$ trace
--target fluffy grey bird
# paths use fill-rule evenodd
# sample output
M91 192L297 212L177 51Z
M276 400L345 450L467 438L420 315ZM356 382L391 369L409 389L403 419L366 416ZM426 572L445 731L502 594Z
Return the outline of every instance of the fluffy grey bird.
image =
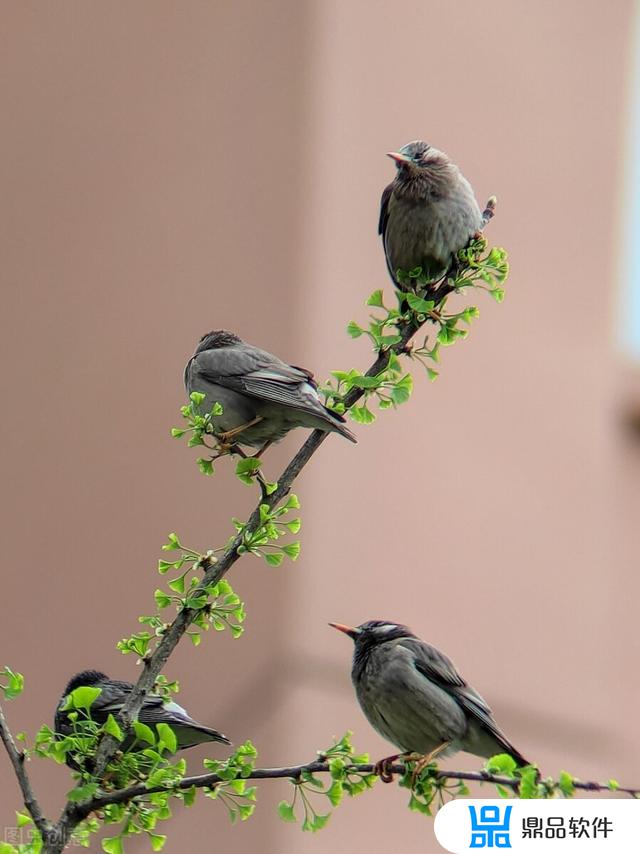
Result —
M418 765L422 767L437 756L443 757L462 751L486 758L506 752L521 766L529 764L519 751L509 742L495 721L486 702L460 675L451 661L434 647L419 639L406 626L391 622L374 620L366 622L355 628L336 623L330 625L351 637L355 645L351 676L359 703L366 717L377 732L398 747L403 753L381 760L378 764L378 771L385 779L385 766L403 754L418 754L424 758Z
M195 391L205 393L204 410L209 412L216 402L222 404L223 414L213 417L212 422L219 439L224 445L242 444L260 448L259 454L270 444L278 441L294 428L301 427L336 432L356 443L356 438L344 425L345 418L323 406L312 374L307 370L287 364L272 354L246 343L233 333L218 329L203 336L185 369L184 376L185 387L189 394Z
M389 272L395 284L403 290L405 286L397 279L397 270L408 272L420 266L428 282L435 283L447 273L458 251L466 246L472 236L481 229L492 213L488 207L484 220L469 182L446 154L418 139L405 145L397 152L387 153L396 162L397 172L395 179L382 193L379 226Z
M72 730L67 711L63 709L66 697L78 687L93 687L102 690L90 708L91 718L102 726L110 715L116 716L128 698L134 686L131 682L110 679L105 673L93 670L86 670L77 674L70 679L56 708L54 722L54 728L57 735L66 736L71 734ZM151 727L160 723L167 723L175 734L179 750L185 749L207 742L218 742L230 745L229 739L218 731L198 723L178 704L151 693L145 698L137 720ZM124 743L125 751L134 742L131 735ZM78 767L71 758L67 756L67 764L74 769ZM148 746L143 744L140 749Z

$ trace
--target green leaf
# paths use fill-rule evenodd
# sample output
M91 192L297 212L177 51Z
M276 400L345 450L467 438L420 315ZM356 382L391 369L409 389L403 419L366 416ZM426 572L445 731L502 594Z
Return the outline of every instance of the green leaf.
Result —
M102 847L106 854L124 854L124 851L122 841L120 837L112 837L110 838L106 838L102 840Z
M491 774L501 774L507 776L513 776L515 771L518 766L514 759L509 755L505 753L493 756L489 759L486 764L487 771Z
M267 564L274 566L279 566L283 563L284 556L282 552L276 552L272 553L268 553L264 554L264 558Z
M168 536L168 542L162 546L162 550L169 551L174 550L178 550L182 548L182 546L176 534L171 532Z
M521 777L519 789L519 795L520 799L530 799L538 797L538 788L537 784L538 772L535 767L527 767L519 773Z
M148 837L151 844L152 850L155 852L162 850L167 839L166 835L159 835L148 833Z
M190 393L190 399L197 407L204 402L206 395L200 392L195 391Z
M169 587L175 592L179 594L184 594L185 590L185 576L179 576L178 578L172 579L167 582Z
M133 728L137 739L152 746L155 746L156 740L154 731L147 725L137 720L133 722Z
M347 326L347 332L350 337L354 338L358 338L364 333L364 329L358 325L355 321L350 321Z
M332 805L335 807L339 805L342 799L344 794L344 790L341 782L337 780L334 780L331 786L326 793Z
M325 827L330 818L330 814L321 815L317 813L311 823L311 828L312 832L317 832Z
M349 412L353 420L359 423L367 424L375 421L375 415L368 409L366 405L361 406L352 406Z
M575 791L575 788L573 778L568 772L561 771L558 781L558 785L562 793L567 797L572 797Z
M171 598L163 591L159 589L156 589L154 596L157 607L161 610L171 604Z
M607 786L609 790L614 791L618 790L620 785L618 781L614 779L610 779L607 783Z
M240 459L236 466L236 475L244 475L256 473L261 468L262 462L259 458L249 457L248 458Z
M117 741L121 742L123 738L123 734L121 729L114 717L111 713L108 716L107 720L103 726L103 731L108 734L114 737Z
M72 691L67 697L64 708L65 710L72 709L84 709L88 711L93 703L102 692L100 688L86 686L82 686Z
M410 374L407 374L397 381L394 387L390 391L391 398L394 403L398 405L407 401L411 395L413 387L413 381Z
M158 570L159 574L166 574L169 570L175 566L175 563L162 560L158 560Z
M208 476L212 476L214 473L214 468L212 460L200 457L196 461L199 469L204 475Z
M284 800L279 803L278 808L278 812L281 819L286 822L294 823L296 822L296 818L294 810L293 805Z
M195 786L194 786L189 789L185 790L182 794L182 800L186 807L192 806L195 801L196 797L197 790Z
M426 314L434 310L435 304L434 300L426 300L412 293L406 293L406 300L413 311Z
M177 749L177 739L175 734L169 725L165 723L157 723L158 739L159 739L158 744L166 747L170 753L175 753Z
M72 802L80 802L91 799L99 789L99 783L88 783L84 785L79 786L67 793L67 799Z
M0 675L7 678L7 685L0 685L2 691L6 700L12 700L22 693L24 686L24 678L22 674L15 672L6 665Z
M374 389L379 387L385 379L382 375L370 376L361 375L354 377L351 381L351 386L356 388L365 389Z
M32 824L32 819L30 815L16 811L15 810L17 828L20 828Z
M186 429L175 428L171 428L171 436L175 438L180 438L187 432Z
M291 560L296 561L299 555L301 547L300 542L295 542L283 546L282 550Z
M374 307L384 307L383 300L383 290L375 290L369 297L366 302L366 305Z

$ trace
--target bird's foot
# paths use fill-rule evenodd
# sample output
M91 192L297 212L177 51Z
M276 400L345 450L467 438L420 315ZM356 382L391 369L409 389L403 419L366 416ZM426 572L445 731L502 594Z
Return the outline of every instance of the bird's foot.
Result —
M374 774L380 777L381 781L385 783L389 783L393 782L393 773L390 769L393 764L402 754L396 754L385 758L384 758L375 763L374 768Z
M267 440L263 445L256 453L252 455L253 457L258 459L261 458L262 454L269 448L272 443L272 440Z
M227 431L216 434L218 441L223 445L229 444L231 446L234 444L233 439L249 428L259 423L264 420L264 416L258 415L249 421Z
M430 764L434 762L438 755L442 753L450 744L450 741L447 741L437 747L428 754L415 756L415 753L412 758L416 760L416 763L413 769L412 776L412 788L415 787L416 782L426 767Z

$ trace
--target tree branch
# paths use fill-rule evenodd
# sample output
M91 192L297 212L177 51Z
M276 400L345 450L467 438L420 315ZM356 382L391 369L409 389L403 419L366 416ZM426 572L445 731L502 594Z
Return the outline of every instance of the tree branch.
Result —
M28 775L24 766L24 754L18 750L8 725L1 706L0 707L0 737L10 758L22 795L24 804L42 837L46 839L52 829L52 825L44 816L40 806L33 792Z
M201 564L205 570L201 583L192 595L206 594L206 588L218 583L229 571L242 554L238 550L247 532L254 533L260 525L260 505L266 504L271 510L288 494L294 481L329 434L319 430L314 430L287 466L277 481L277 489L270 495L262 498L252 513L243 532L238 533L219 559L205 558ZM123 731L130 729L140 710L145 697L153 688L157 678L178 643L198 613L197 609L183 607L164 634L151 656L145 661L142 673L118 716ZM413 337L431 319L427 318L423 322L398 320L396 324L401 339L389 349L379 353L376 359L366 372L365 376L375 376L387 367L391 351L397 355L408 354L408 343ZM94 775L99 780L109 763L120 745L113 737L106 735L102 739L97 750ZM78 822L78 805L69 801L61 814L58 824L65 842ZM454 289L446 279L429 297L438 304ZM345 409L351 408L365 393L364 389L353 388L344 398Z
M138 797L145 797L155 793L172 791L163 786L147 787L143 784L138 784L121 790L102 795L85 804L76 807L76 814L81 821L92 812L113 804L125 804ZM306 764L286 767L255 769L243 779L282 779L299 780L303 772L318 773L330 773L329 762L317 760ZM469 772L438 770L434 776L436 781L443 782L453 780L501 785L517 791L521 783L521 779L493 774L485 771ZM229 781L215 773L185 777L173 790L187 790L193 787L198 788L210 787ZM574 787L579 790L611 793L620 792L636 797L640 796L640 789L621 787L612 790L608 784L589 781L572 780ZM375 773L376 766L372 764L358 764L344 767L346 772L366 775ZM405 764L395 763L387 769L393 775L403 775L406 770Z

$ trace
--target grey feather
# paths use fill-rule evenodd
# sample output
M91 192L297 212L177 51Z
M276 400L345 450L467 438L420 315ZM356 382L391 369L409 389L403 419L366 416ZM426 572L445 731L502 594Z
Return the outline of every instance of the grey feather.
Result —
M55 733L61 736L68 735L72 732L67 713L64 707L67 695L79 687L86 686L100 688L100 693L91 706L90 713L93 720L100 724L105 724L110 713L116 718L133 689L133 683L109 679L105 674L98 671L84 671L75 675L68 683L56 708L54 719ZM145 698L137 719L148 726L153 727L160 723L167 723L175 733L179 751L206 742L216 742L231 744L228 738L220 732L197 722L178 704L151 693ZM123 749L129 749L134 744L135 736L130 736L123 742ZM76 767L72 760L68 760L69 767Z
M272 354L244 342L233 334L222 330L204 335L194 355L185 368L185 384L188 394L197 391L205 394L204 411L210 411L216 401L222 405L223 413L213 418L214 430L224 433L259 418L259 422L238 434L235 442L256 447L279 440L295 427L302 427L337 432L354 442L356 437L344 426L344 418L323 405L312 375L309 371L286 363Z
M397 155L397 174L393 182L384 189L381 200L379 227L389 272L395 284L403 288L397 279L398 269L406 272L421 267L426 278L434 283L444 276L451 267L459 250L465 247L473 235L483 227L482 215L469 182L444 153L419 140L402 147Z
M370 621L354 629L336 625L351 636L355 643L352 678L357 697L365 716L377 731L403 751L427 755L447 745L438 755L446 756L462 750L485 758L506 751L522 766L529 763L508 740L496 722L486 701L461 676L449 658L434 647L417 638L406 626L385 621Z

